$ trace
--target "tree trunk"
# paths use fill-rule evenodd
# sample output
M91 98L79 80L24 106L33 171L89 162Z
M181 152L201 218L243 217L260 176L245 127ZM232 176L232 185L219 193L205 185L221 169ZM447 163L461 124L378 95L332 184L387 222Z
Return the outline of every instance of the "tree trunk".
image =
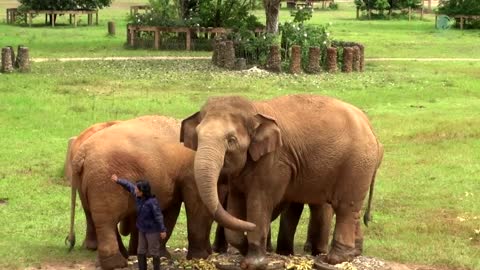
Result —
M268 33L272 33L277 34L278 32L278 23L280 4L280 0L263 0L264 7L266 16L266 32Z

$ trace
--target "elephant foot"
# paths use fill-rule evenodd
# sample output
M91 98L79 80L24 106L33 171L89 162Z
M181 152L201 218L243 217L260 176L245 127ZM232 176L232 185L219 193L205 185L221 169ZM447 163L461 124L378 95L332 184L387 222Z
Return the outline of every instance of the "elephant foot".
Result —
M328 254L327 257L327 263L335 265L343 262L350 261L355 257L355 253L356 249L345 245L333 240L332 243L332 248Z
M276 252L277 254L285 256L294 255L294 253L293 249L289 248L281 247L277 247Z
M228 249L228 243L225 242L219 243L216 241L215 241L212 246L212 248L213 252L218 253L226 253Z
M272 253L274 250L271 242L267 242L266 251L270 253Z
M123 268L127 267L127 261L123 256L122 254L118 253L117 254L107 257L100 257L99 259L101 268L107 270L109 270L119 268Z
M268 259L266 258L265 245L262 245L262 249L259 245L253 244L249 244L248 247L248 254L244 258L240 264L241 269L248 270L262 270L267 269L268 263Z
M240 265L241 269L248 270L263 270L267 269L268 263L268 261L265 256L246 256L242 261Z
M305 253L312 253L312 244L311 242L307 240L304 245L303 249Z
M160 259L162 257L169 259L173 258L172 257L171 255L166 248L161 248L159 252L160 256L159 255Z
M187 259L205 259L212 253L207 251L209 250L204 249L201 249L189 248L187 254Z
M86 238L83 243L82 246L84 248L88 250L94 251L97 250L98 243L96 239L92 239Z
M354 256L360 256L363 252L363 239L356 239L355 242L355 249Z

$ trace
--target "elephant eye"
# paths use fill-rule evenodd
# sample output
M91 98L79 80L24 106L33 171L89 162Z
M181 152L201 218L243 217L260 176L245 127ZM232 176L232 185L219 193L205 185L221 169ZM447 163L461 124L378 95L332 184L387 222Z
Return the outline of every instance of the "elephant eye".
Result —
M231 146L235 145L237 142L237 138L233 136L229 136L227 139L228 144Z

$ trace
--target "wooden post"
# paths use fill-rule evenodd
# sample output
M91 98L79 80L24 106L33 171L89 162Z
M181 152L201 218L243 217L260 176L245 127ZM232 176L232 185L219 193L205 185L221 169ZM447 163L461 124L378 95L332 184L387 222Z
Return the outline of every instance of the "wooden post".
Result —
M98 9L96 12L96 25L98 25Z
M280 46L278 45L274 45L270 46L270 51L267 62L267 69L273 72L280 72L282 71L281 66L281 55Z
M108 23L108 34L114 36L116 34L115 23L116 22L110 21Z
M45 25L49 24L48 23L48 21L47 17L48 17L46 13L45 15Z
M15 51L13 47L12 46L8 46L6 47L10 48L11 54L11 62L13 67L15 68L17 67L16 64Z
M235 50L234 46L233 41L229 40L224 43L226 44L225 51L224 59L225 59L224 63L224 67L231 70L232 69L234 69L235 65Z
M360 72L363 72L365 68L365 62L364 51L365 49L363 44L357 44L357 45L360 50L359 69Z
M408 12L409 22L411 19L411 7L408 7Z
M51 26L54 27L55 25L55 15L52 11L51 16Z
M74 22L74 27L77 27L77 23L76 14L73 14Z
M327 48L327 71L331 73L336 72L337 70L337 49L334 47L331 47Z
M190 51L191 45L191 35L190 30L187 30L186 35L186 50L189 51Z
M353 49L353 60L352 67L353 71L358 72L360 72L360 65L361 51L359 46L354 46Z
M10 21L9 16L9 9L6 9L6 22L8 25Z
M297 45L295 45L291 47L291 49L290 68L290 73L295 74L297 74L301 72L301 47Z
M356 12L356 18L358 21L359 17L360 9L357 5Z
M155 42L154 40L155 44L154 45L157 50L160 48L160 32L158 29L154 31L154 36Z
M130 46L134 47L135 45L135 31L134 29L130 29Z
M463 30L464 18L463 16L460 16L460 29Z
M343 50L343 58L342 71L346 73L348 73L352 72L353 66L353 48L351 47L344 47Z
M2 48L1 59L1 63L2 65L0 71L3 73L9 73L13 72L13 66L11 54L11 49L8 47L4 47L6 48Z
M71 26L72 22L72 14L69 14L69 23Z
M31 28L32 24L32 13L29 12L28 15L29 25Z
M309 60L308 65L307 72L312 74L319 73L321 70L320 63L321 55L321 51L320 47L310 47L309 50Z
M20 72L30 72L31 68L30 66L29 51L28 47L22 47L24 46L20 47L19 46L18 55L18 67Z

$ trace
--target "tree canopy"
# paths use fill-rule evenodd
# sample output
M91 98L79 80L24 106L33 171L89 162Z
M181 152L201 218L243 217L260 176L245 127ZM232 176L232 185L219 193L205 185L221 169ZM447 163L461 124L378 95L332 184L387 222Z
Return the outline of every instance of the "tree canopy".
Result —
M110 6L112 0L19 0L21 9L44 10L86 10L99 9Z

